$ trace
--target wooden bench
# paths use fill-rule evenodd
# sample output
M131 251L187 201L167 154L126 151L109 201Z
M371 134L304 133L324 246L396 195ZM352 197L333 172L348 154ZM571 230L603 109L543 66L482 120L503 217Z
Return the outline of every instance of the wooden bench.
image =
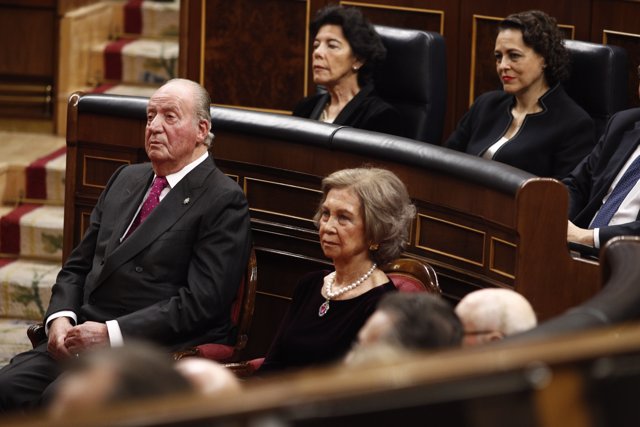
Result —
M529 299L541 319L546 319L582 302L596 293L600 287L597 262L573 258L567 248L566 237L567 190L556 180L538 178L509 166L407 139L280 115L217 107L211 109L215 138L212 151L219 167L242 186L250 204L253 234L260 273L254 319L246 357L263 356L284 312L297 279L306 272L327 267L328 263L321 252L315 227L311 219L319 201L321 178L336 170L370 164L391 169L405 182L418 210L405 255L430 263L436 269L445 296L454 302L472 290L484 287L507 287L515 289ZM147 160L143 148L146 102L145 98L74 94L69 103L67 179L64 254L80 241L92 208L109 176L119 165Z

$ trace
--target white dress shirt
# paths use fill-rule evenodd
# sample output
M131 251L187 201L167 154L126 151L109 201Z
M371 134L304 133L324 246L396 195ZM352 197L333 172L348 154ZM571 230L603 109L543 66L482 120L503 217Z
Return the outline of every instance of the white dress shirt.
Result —
M174 188L184 177L196 167L207 159L209 155L206 151L202 156L185 166L184 168L177 172L166 176L168 186L163 189L158 199L162 201L172 188ZM110 320L106 322L111 347L122 346L124 342L120 328L117 320ZM73 324L77 324L77 315L72 311L65 310L54 313L47 318L45 324L45 331L48 336L49 326L54 319L61 317L67 317L71 319ZM125 232L119 240L122 242L148 195L150 187L144 197ZM154 173L154 180L156 176Z
M487 149L485 151L482 155L483 158L490 160L492 160L496 152L510 140L510 139L503 136L497 142L492 145Z

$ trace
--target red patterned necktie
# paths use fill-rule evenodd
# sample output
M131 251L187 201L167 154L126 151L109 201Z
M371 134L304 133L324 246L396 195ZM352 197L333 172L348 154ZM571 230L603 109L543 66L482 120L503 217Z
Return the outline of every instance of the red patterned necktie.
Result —
M160 202L159 198L162 191L168 184L166 177L156 176L152 184L150 191L141 208L138 214L130 227L126 237L132 234L138 226L142 223Z

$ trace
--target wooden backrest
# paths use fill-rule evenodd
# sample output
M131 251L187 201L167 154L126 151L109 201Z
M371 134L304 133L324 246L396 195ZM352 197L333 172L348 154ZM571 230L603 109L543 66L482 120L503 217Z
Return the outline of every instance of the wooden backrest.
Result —
M538 178L509 166L407 139L287 116L212 106L213 131L216 135L212 150L217 165L242 187L249 203L256 256L261 269L250 341L243 359L264 355L287 308L297 280L307 272L326 268L329 262L322 254L312 217L321 198L320 186L322 178L339 169L371 164L391 170L404 182L417 208L417 215L412 225L405 255L431 265L437 272L443 295L454 302L473 290L484 287L508 287L520 292L531 302L541 320L554 316L592 296L600 287L597 262L573 258L567 249L566 236L568 196L565 187L555 180ZM64 248L65 255L79 242L91 210L110 175L122 164L146 161L143 146L147 98L79 94L70 97L69 112Z
M236 351L244 349L248 341L250 328L255 307L255 299L257 287L257 261L255 251L252 247L244 276L236 298L233 303L231 311L232 322L237 330L237 335L235 347Z

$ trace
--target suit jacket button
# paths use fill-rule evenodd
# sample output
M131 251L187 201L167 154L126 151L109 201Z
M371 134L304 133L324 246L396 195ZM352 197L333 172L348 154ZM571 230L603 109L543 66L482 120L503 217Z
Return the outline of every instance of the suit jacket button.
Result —
M104 265L105 261L103 258L100 262L100 265Z
M139 266L138 266L136 267L135 268L135 272L139 273L143 272L143 268Z

